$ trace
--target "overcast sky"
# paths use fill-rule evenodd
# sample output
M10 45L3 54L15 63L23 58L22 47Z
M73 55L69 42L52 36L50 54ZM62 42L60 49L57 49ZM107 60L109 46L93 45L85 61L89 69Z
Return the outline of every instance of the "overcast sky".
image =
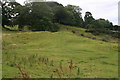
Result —
M86 11L90 11L93 15L94 18L97 19L102 18L107 19L112 22L113 22L114 25L118 25L118 3L120 0L46 0L49 1L56 1L64 5L65 6L68 4L80 6L81 9L82 7L82 16L84 16ZM26 0L15 0L18 2L22 4L24 4L22 3Z

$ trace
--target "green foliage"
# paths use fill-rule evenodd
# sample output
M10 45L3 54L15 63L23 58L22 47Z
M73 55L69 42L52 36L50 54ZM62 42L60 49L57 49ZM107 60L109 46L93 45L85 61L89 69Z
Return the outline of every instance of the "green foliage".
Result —
M118 25L113 25L115 26L111 27L111 30L120 31L120 26Z
M44 3L38 2L32 2L31 5L27 6L22 6L24 7L20 8L24 10L20 10L20 16L18 18L19 25L20 27L19 28L24 26L27 25L28 25L30 30L37 31L58 31L58 27L54 24L56 23L53 23L53 14L51 8Z
M30 13L29 12L30 8L25 6L18 6L20 7L16 7L16 12L20 13L19 14L17 17L16 22L19 26L19 30L22 30L25 25L29 25L30 24L29 19L30 21Z
M113 26L108 20L102 19L97 19L99 20L95 20L91 22L91 23L87 25L87 28L90 30L88 31L99 32L108 33L109 32L111 27Z
M2 26L5 28L4 26L7 25L12 25L13 27L14 23L14 20L17 14L14 12L16 11L14 11L17 6L20 6L20 4L16 2L11 2L8 0L4 1L2 1Z
M83 26L83 22L81 14L80 10L81 12L81 8L78 6L70 5L65 6L67 7L59 6L53 8L55 16L55 21L61 24L69 25L81 27Z
M63 6L63 5L57 2L46 2L46 3L48 6L54 8L52 7L62 6Z
M61 24L74 26L77 27L82 27L87 29L90 30L98 32L98 33L104 31L102 32L106 32L108 30L116 30L117 27L113 27L113 24L107 20L103 19L101 19L95 20L93 17L91 12L86 12L84 18L84 22L82 18L81 11L82 9L78 6L72 5L68 5L64 7L63 5L56 2L35 2L35 0L31 0L25 1L25 5L20 5L19 3L15 2L10 2L10 0L7 0L2 2L3 6L2 4L2 20L3 24L2 25L5 29L5 25L7 25L13 27L15 25L19 25L19 27L18 27L20 31L23 30L24 30L24 26L25 26L29 27L26 29L29 29L33 31L50 31L54 32L59 30L59 27L55 24L57 23Z
M85 28L89 28L86 26L88 25L94 20L95 20L93 17L91 12L86 12L85 15L84 19L85 21Z
M68 18L69 14L65 8L61 6L57 6L59 7L55 7L54 10L55 21L62 24L67 24L66 21L67 21L69 17Z
M70 20L69 25L77 26L78 27L82 27L83 25L83 20L81 15L81 11L82 9L78 6L71 5L67 5L65 8L67 9L67 13L68 11L70 16L68 16L69 18L69 22Z

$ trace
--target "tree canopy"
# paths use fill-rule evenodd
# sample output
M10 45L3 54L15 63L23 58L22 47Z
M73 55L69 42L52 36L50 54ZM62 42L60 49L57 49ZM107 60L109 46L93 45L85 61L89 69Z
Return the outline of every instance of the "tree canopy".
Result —
M113 24L107 20L103 19L99 19L95 20L91 12L88 11L85 13L84 20L83 20L81 11L83 10L78 6L72 5L63 6L62 4L55 2L34 2L37 0L26 0L24 5L22 5L14 1L15 2L11 2L10 0L5 0L1 2L2 4L2 22L3 22L2 26L4 27L6 25L12 26L15 25L19 25L19 30L22 30L25 26L29 27L27 28L34 31L58 31L59 29L59 27L55 24L59 23L60 24L69 25L73 26L80 27L88 29L100 30L101 29L108 30L112 29L116 30L113 28ZM43 1L45 0L41 0Z

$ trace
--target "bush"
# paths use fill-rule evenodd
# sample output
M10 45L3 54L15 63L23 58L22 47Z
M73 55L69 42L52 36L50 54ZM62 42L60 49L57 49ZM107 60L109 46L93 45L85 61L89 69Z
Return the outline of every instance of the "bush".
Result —
M108 42L108 40L106 39L101 39L103 40L101 41Z
M39 23L35 23L31 24L30 30L35 31L48 31L55 32L59 30L59 28L56 23L53 23L50 19L46 18L42 18L44 19L39 19L41 20L37 21Z
M76 32L72 30L72 33L74 33Z
M92 37L92 39L96 40L96 37Z
M82 36L84 36L84 34L79 34Z

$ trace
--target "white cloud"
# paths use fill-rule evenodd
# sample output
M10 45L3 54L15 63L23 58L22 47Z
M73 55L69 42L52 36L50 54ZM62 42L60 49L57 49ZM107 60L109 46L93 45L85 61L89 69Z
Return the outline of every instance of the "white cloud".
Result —
M98 19L99 18L103 18L107 19L112 22L113 22L114 25L118 24L118 4L119 0L46 0L49 1L56 1L64 5L65 6L68 4L76 5L81 7L82 9L82 15L84 16L86 11L90 11L93 15L94 18ZM21 3L25 2L22 0L21 0L15 0Z

